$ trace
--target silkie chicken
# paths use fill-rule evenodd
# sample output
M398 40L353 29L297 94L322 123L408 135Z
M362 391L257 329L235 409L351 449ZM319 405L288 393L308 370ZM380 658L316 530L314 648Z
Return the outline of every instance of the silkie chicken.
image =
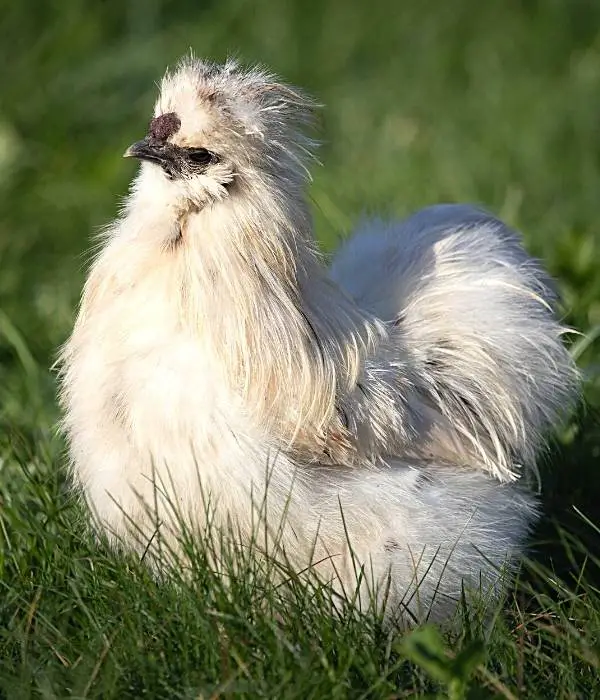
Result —
M144 554L154 567L163 567L150 544L159 536L177 554L185 527L204 532L210 501L212 525L249 542L262 512L273 556L302 571L308 570L344 595L357 589L359 601L385 588L386 611L402 620L449 617L465 585L498 592L537 515L537 498L518 477L536 471L536 461L553 428L578 397L578 374L562 339L565 329L553 315L554 294L542 267L525 252L518 235L491 214L472 206L448 204L429 207L402 221L365 220L326 266L315 244L306 191L311 153L311 99L259 68L245 69L233 61L217 65L190 57L165 75L146 136L124 154L142 161L121 214L106 230L87 279L73 333L61 352L61 400L73 474L97 525L114 542Z

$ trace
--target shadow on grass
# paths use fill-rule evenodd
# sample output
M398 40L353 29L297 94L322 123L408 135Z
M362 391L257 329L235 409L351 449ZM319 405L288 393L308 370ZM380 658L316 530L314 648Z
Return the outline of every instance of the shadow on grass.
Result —
M600 524L600 408L588 407L581 412L576 421L578 429L570 444L556 446L541 469L542 479L542 515L532 535L530 555L534 561L555 572L558 578L567 580L578 573L587 558L600 558L600 533L589 523ZM598 568L590 567L586 577L589 584L600 585L600 572Z

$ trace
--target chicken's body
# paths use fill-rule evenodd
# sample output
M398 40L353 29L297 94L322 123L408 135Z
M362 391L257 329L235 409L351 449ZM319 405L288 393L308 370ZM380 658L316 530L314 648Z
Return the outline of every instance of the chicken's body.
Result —
M281 542L291 563L301 569L317 561L316 572L349 591L356 579L347 541L373 581L382 583L391 572L390 609L434 606L434 615L446 615L459 595L462 581L495 585L499 567L519 549L536 512L534 498L510 480L523 468L533 468L545 435L575 396L576 373L560 338L562 330L547 306L552 299L539 268L526 256L515 235L487 213L470 207L449 205L427 209L401 224L368 223L342 248L327 271L313 247L301 159L305 145L297 129L305 113L302 96L263 74L189 61L165 79L148 138L135 148L144 162L123 215L112 227L88 278L76 327L63 352L63 403L74 473L101 525L113 536L143 553L159 521L166 537L176 541L182 519L198 529L205 523L207 497L213 506L216 527L235 521L238 534L250 540L266 487L269 525L275 532L282 521Z

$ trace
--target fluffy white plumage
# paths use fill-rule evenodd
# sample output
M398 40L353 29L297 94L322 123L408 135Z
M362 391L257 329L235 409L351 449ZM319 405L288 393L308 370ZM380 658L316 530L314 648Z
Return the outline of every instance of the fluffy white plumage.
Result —
M444 616L450 613L463 583L497 587L500 567L518 552L536 512L535 498L520 484L511 483L524 471L533 470L548 433L577 395L577 373L560 339L564 330L552 313L553 296L541 267L524 252L517 235L490 214L467 205L444 205L428 208L403 222L365 221L326 269L315 247L304 187L311 145L302 128L310 121L310 100L262 71L187 59L164 78L147 137L127 152L143 161L121 216L109 227L87 279L75 328L62 353L62 401L74 475L101 527L128 546L144 552L159 520L163 536L175 544L182 522L202 529L208 493L217 526L233 522L242 538L250 538L268 474L268 525L277 530L289 561L301 570L313 563L317 573L348 592L356 584L349 544L376 584L390 579L389 611Z

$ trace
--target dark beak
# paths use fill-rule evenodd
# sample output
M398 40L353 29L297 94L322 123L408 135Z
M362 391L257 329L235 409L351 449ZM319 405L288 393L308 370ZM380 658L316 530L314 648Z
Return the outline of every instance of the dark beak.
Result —
M144 139L131 145L124 153L122 157L131 157L156 163L162 166L167 165L172 165L175 158L175 153L176 149L171 144L149 139Z
M152 162L160 166L168 177L172 179L180 176L181 170L181 149L170 143L148 137L131 145L122 156L136 158L140 160Z

